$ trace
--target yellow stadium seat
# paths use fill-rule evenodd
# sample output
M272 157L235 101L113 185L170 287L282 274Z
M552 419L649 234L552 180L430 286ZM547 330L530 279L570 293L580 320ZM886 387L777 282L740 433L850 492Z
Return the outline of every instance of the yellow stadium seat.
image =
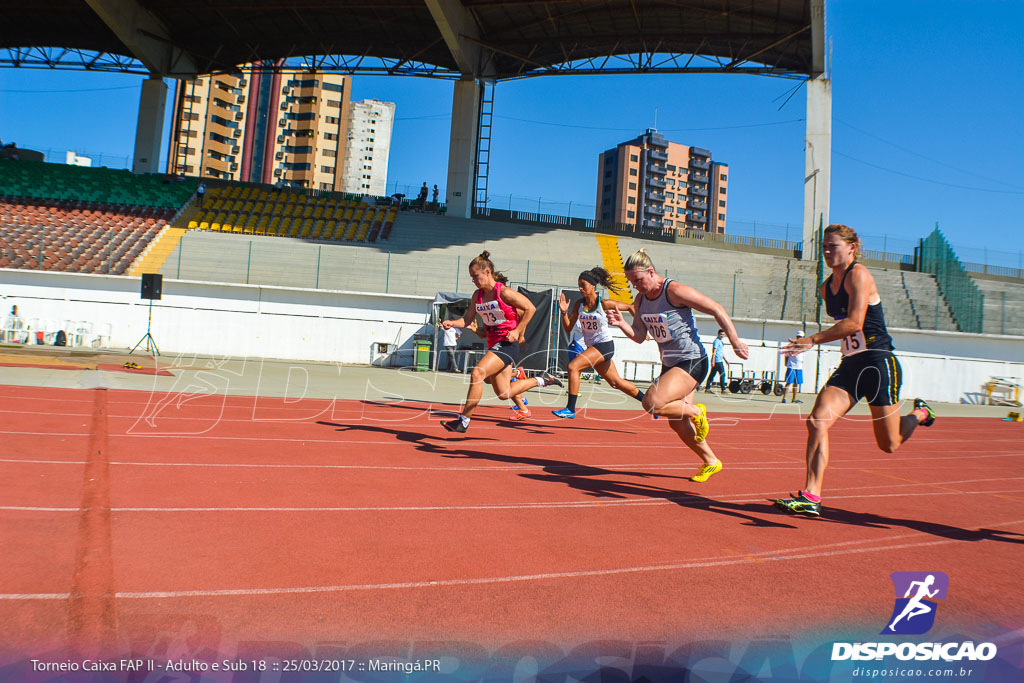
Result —
M196 220L190 220L188 224L188 229L194 229L198 228L199 224Z
M199 224L199 229L202 230L209 230L211 225L207 222L204 221Z
M214 231L221 231L221 224L216 222L215 222L210 225L210 229Z

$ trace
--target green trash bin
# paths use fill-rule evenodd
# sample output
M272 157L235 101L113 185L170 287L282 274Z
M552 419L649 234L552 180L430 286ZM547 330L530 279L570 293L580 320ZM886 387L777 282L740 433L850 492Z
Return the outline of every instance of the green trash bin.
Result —
M425 339L418 336L415 340L415 363L416 371L430 371L430 365L432 346L432 341L429 337L424 335Z

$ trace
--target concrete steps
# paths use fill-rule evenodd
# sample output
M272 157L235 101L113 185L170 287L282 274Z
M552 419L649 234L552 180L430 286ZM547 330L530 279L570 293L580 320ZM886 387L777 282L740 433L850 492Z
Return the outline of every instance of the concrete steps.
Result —
M169 255L160 271L169 278L377 292L430 295L438 291L472 291L467 271L469 262L486 248L499 271L505 273L512 283L540 289L550 287L575 289L579 272L602 264L610 270L600 241L593 233L431 215L402 213L389 240L370 244L343 244L279 237L190 231ZM620 261L644 246L659 272L693 286L720 303L733 317L814 321L816 308L816 264L779 256L619 237L616 243ZM953 331L957 329L944 299L940 298L933 275L871 267L882 297L889 326ZM998 281L986 281L985 331L999 333L1002 293L1006 289L1007 333L1024 334L1024 286L1009 287Z

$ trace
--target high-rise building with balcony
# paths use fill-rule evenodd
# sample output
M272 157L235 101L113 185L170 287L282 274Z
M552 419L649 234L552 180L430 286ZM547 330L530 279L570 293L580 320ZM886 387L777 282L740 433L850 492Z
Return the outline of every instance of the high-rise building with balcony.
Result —
M680 230L688 229L719 233L726 232L728 165L712 161L710 150L669 142L657 130L649 129L644 134L599 155L596 219L661 228Z
M243 67L240 75L219 74L180 83L176 94L174 127L168 159L168 173L338 191L346 188L346 160L349 147L351 78L347 76L304 72L263 72L258 64ZM383 195L394 105L390 103L377 103L392 106L386 125L376 128L373 141L376 147L384 150L384 181L379 183ZM372 193L370 188L362 188L357 176L354 192Z
M347 141L348 153L346 157L343 186L343 192L381 196L386 195L387 174L391 135L396 104L377 100L365 100L351 103Z

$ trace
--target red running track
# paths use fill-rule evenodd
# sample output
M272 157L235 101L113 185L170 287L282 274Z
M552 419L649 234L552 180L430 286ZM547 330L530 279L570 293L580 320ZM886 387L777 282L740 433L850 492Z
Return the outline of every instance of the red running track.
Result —
M797 416L713 414L709 442L726 466L705 485L689 482L698 462L663 422L625 411L595 411L573 421L537 418L525 424L504 420L506 408L482 408L467 435L447 434L425 404L166 395L127 391L0 387L0 520L0 630L5 647L22 655L71 647L144 648L160 635L215 647L248 640L310 642L364 639L463 640L487 646L527 639L569 642L606 638L687 639L807 633L835 627L877 635L893 607L892 571L944 571L950 576L950 595L942 609L941 632L986 637L1024 627L1019 569L1024 531L1024 453L1019 426L994 419L942 418L892 456L878 451L865 418L844 419L832 431L833 452L822 519L792 518L777 512L768 501L803 485L804 427Z

